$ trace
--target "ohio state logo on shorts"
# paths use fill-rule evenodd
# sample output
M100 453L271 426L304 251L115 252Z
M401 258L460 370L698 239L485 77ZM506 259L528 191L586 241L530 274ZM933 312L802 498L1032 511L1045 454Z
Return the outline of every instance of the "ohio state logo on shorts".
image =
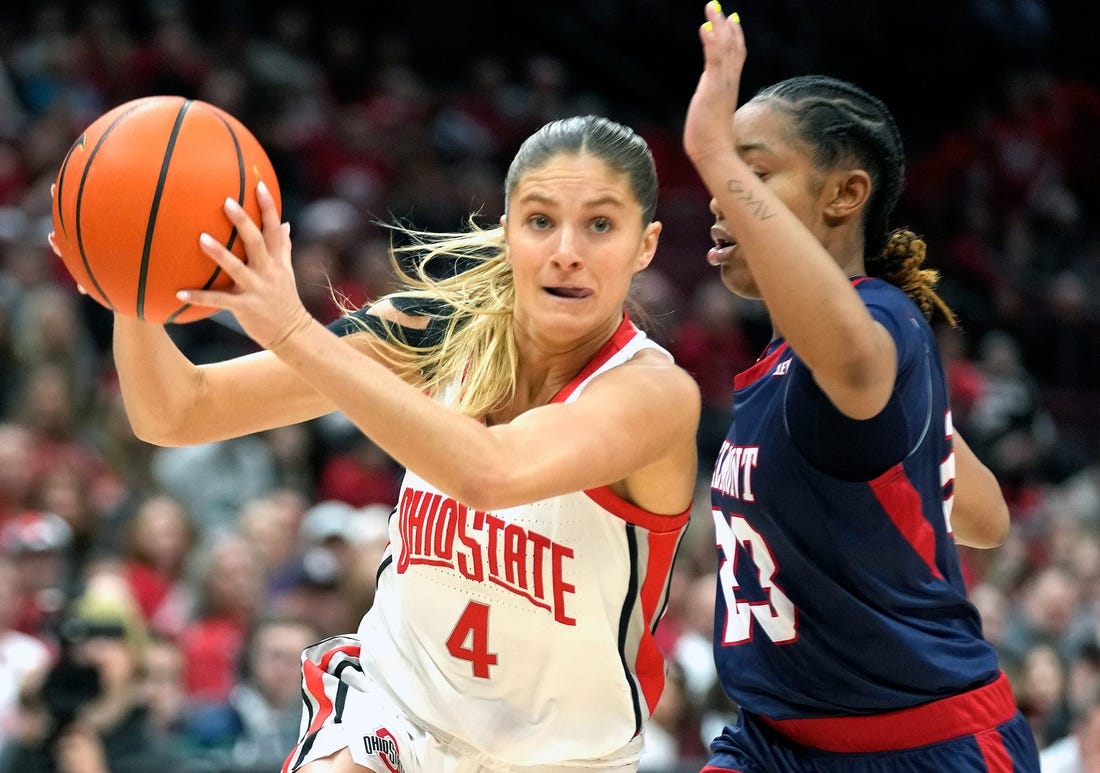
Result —
M380 727L373 734L364 736L363 740L366 752L370 755L375 755L391 773L404 773L399 756L397 744L392 734L388 729Z

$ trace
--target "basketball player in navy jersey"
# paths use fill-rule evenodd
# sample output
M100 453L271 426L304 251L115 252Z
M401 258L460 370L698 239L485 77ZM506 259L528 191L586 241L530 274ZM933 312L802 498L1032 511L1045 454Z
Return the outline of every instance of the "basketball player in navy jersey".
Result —
M746 43L738 20L711 2L700 32L706 63L685 121L683 146L710 192L716 220L709 259L732 292L766 302L775 336L756 365L735 379L733 423L714 467L711 498L719 556L714 653L722 685L741 710L739 721L714 740L708 771L851 771L863 773L894 771L1038 771L1036 746L964 587L955 544L995 545L1006 536L1008 514L995 479L953 430L941 364L928 318L937 312L954 318L933 291L936 273L920 268L926 246L911 231L886 229L902 186L904 162L899 132L885 105L852 84L819 76L797 77L765 89L736 110Z

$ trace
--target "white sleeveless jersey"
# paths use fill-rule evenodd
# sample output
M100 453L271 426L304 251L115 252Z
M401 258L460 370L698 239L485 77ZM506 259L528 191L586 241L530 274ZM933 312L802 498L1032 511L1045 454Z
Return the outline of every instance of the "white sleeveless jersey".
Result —
M560 496L495 512L476 511L448 497L409 472L389 526L390 543L381 564L375 604L361 622L362 662L423 723L507 764L532 765L607 756L637 738L664 687L664 662L652 635L666 605L671 567L690 513L671 516L650 513L622 500L605 487ZM574 401L592 378L631 359L642 348L661 348L625 319L611 341L552 402ZM477 464L477 459L460 459L455 462Z

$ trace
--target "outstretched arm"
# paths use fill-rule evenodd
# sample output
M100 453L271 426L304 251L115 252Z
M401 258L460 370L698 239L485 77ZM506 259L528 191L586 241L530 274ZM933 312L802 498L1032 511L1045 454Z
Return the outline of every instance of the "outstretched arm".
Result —
M338 409L332 401L267 350L217 363L195 365L178 349L163 326L115 314L112 350L126 412L136 435L147 442L164 446L180 446L221 440L306 421ZM372 333L362 332L337 338L337 343L345 352L358 351L380 363L386 362L386 344ZM407 327L423 327L427 319L403 314L384 301L371 307L370 312Z
M116 314L114 320L113 353L123 399L132 428L139 438L158 445L188 445L225 439L308 420L334 410L333 405L290 369L266 352L209 365L196 366L180 351L162 326Z
M865 419L875 415L887 404L896 375L896 353L892 338L882 326L873 320L838 264L818 240L741 158L735 145L734 116L746 50L743 31L736 16L724 17L714 1L706 6L707 23L699 30L706 62L685 118L684 149L733 231L775 324L814 374L814 378L837 408L850 418Z
M147 442L164 446L189 445L226 439L305 421L335 410L333 403L267 351L201 367L193 364L176 346L163 326L115 314L113 334L113 354L128 418L137 437ZM346 336L341 341L384 363L386 343L367 333ZM385 301L372 306L371 312L408 328L422 328L427 319L405 314ZM49 242L55 252L60 253L51 232Z
M440 403L403 381L369 353L353 349L306 313L294 286L289 236L270 195L261 183L257 193L262 215L262 230L232 201L225 208L249 254L247 264L216 243L204 239L204 251L235 281L232 290L222 292L193 290L180 294L182 300L231 310L252 339L269 350L267 356L310 387L326 404L339 409L393 458L451 496L474 508L490 510L536 501L553 495L615 484L623 497L653 512L680 513L690 504L695 474L695 436L699 412L698 388L688 374L657 352L642 352L628 363L599 376L572 403L546 405L526 411L507 424L489 427Z

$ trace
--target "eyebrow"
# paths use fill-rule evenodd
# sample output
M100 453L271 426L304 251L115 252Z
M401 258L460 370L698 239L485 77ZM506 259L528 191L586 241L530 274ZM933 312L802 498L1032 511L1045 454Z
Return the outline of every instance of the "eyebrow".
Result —
M617 196L608 194L590 199L582 200L581 205L587 208L594 208L604 206L612 206L621 207L625 206L623 200ZM522 203L526 203L530 202L548 205L553 205L559 202L555 199L537 192L531 192L521 196L518 201Z
M737 144L735 149L740 154L746 154L750 152L757 151L767 153L771 153L773 152L767 144L763 142L750 142Z

